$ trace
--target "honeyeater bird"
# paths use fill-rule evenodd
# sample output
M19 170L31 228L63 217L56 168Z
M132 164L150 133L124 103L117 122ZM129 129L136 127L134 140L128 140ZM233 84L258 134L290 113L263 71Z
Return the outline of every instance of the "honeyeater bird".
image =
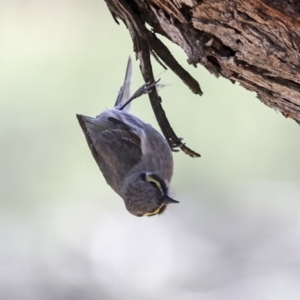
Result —
M135 216L150 216L162 213L168 204L179 203L170 197L170 183L173 172L173 165L172 150L167 141L162 135L149 124L129 112L130 105L132 100L150 92L156 86L156 82L152 83L146 83L130 97L130 80L132 72L132 63L129 57L126 71L124 83L120 90L114 108L106 110L96 117L91 117L77 114L78 121L82 129L91 152L103 175L106 181L117 194L122 198L128 211Z

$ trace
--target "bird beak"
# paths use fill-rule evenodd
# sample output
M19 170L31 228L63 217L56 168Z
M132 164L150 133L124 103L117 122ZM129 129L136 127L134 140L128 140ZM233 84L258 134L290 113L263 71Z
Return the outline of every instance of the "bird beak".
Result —
M173 199L167 195L165 195L167 194L163 195L161 199L162 201L162 203L167 204L175 203L179 203L179 201Z

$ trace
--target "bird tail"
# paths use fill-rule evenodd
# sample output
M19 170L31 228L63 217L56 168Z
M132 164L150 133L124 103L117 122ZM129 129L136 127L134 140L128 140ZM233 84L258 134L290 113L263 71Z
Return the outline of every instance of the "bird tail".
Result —
M114 106L115 108L122 107L130 97L130 82L132 74L132 61L130 56L129 56L127 64L124 82L120 89ZM130 107L130 103L124 107L123 110L124 111L129 111Z

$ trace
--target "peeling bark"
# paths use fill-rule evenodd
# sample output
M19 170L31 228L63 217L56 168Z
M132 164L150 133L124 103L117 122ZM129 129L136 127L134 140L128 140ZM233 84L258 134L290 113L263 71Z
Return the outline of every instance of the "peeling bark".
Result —
M197 83L178 63L158 37L162 35L178 45L185 51L188 63L195 65L200 64L216 76L222 76L234 82L238 82L248 90L256 92L258 97L263 103L300 123L300 31L300 2L296 0L203 0L105 0L115 20L120 19L125 23L131 35L137 57L141 60L141 53L147 49L179 76L182 80L193 92L201 95L202 91ZM180 142L175 133L171 134L169 129L163 129L164 123L156 114L159 124L167 138L175 144ZM154 80L150 60L147 64L148 72L142 70L145 80ZM151 100L154 111L158 109L159 96Z

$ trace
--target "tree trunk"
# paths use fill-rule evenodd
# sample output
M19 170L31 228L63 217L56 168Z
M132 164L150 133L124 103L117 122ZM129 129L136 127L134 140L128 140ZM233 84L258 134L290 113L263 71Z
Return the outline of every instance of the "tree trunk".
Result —
M148 51L174 71L194 93L202 93L199 85L177 62L166 47L158 38L159 33L180 46L186 53L188 62L194 65L201 64L216 76L222 76L234 82L238 82L247 89L256 92L259 99L268 106L281 112L284 116L292 118L300 124L300 54L300 1L294 0L201 0L105 0L115 20L120 19L125 23L132 37L135 51L141 63L141 69L145 80L153 80L151 64L145 53ZM176 144L179 140L169 132L163 132ZM150 101L155 113L155 103L159 97Z

